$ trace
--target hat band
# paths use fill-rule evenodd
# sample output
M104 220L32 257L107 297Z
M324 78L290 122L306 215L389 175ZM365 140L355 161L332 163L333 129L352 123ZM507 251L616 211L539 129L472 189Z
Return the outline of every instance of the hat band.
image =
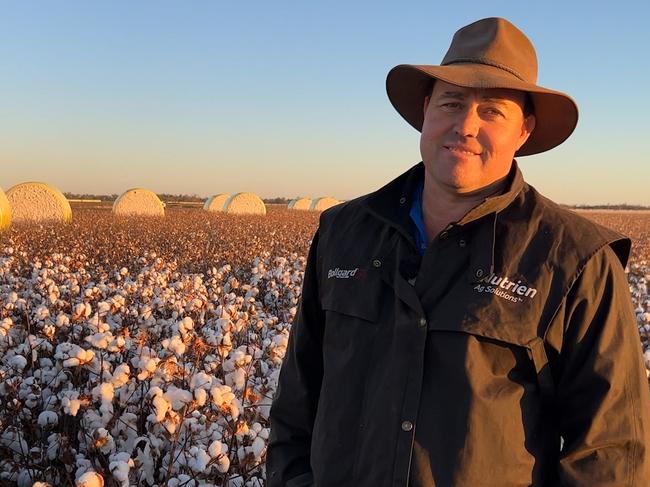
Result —
M517 71L507 66L493 61L488 59L482 58L457 58L452 61L447 62L440 64L444 66L446 65L457 64L481 64L491 66L505 71L513 75L523 82L528 82L525 78L520 75Z

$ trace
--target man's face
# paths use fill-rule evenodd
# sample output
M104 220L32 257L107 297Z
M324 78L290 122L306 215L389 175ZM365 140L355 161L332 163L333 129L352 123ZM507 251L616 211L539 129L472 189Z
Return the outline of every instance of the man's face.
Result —
M420 150L427 174L436 188L455 194L469 193L489 185L507 175L515 153L524 143L534 128L535 120L533 115L524 118L523 111L525 96L523 92L506 89L478 89L461 87L437 80L430 96L424 99L424 120L420 142Z

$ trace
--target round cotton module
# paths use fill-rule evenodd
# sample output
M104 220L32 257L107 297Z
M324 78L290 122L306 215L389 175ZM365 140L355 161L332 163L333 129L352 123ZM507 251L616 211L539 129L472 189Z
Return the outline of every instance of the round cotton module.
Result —
M288 206L289 209L298 210L309 210L312 200L309 198L296 198L292 200L291 201Z
M334 198L328 197L321 197L315 199L311 202L310 209L312 210L323 211L342 202Z
M72 211L69 202L59 190L47 184L38 182L25 182L14 186L8 190L6 194L11 210L11 217L14 222L45 222L49 221L66 223L71 221L72 217Z
M231 194L221 193L222 194L217 194L210 197L206 200L203 206L203 210L214 212L220 212L224 211L224 206L226 202L229 198Z
M11 222L11 207L9 202L4 192L0 188L0 230L4 229L9 227Z
M224 212L231 214L243 214L266 215L266 207L263 201L254 193L242 192L230 196L224 205Z
M165 205L154 192L144 188L134 188L128 190L116 199L112 210L115 215L126 216L165 216Z

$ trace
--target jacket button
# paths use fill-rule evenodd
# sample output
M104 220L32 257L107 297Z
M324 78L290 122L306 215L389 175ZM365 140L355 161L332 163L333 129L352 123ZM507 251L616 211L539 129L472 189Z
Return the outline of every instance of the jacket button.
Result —
M418 321L420 327L426 327L427 323L427 320L423 317L419 319L419 323Z
M373 259L372 265L376 268L382 267L381 266L381 261L377 259L375 259L374 261Z
M404 204L406 202L406 198L405 197L401 197L399 201L401 203L399 204Z
M413 428L413 424L409 421L403 421L401 425L402 430L406 432L411 431Z
M482 277L484 273L483 269L479 268L475 271L475 275L477 278L481 278Z
M462 248L464 248L466 245L466 241L463 239L462 238L459 242L459 246Z

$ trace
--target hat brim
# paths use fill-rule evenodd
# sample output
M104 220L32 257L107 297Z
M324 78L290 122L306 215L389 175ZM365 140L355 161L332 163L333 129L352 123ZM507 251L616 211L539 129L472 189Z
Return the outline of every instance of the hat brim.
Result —
M493 66L476 64L454 64L445 66L423 65L398 65L389 72L386 81L387 94L392 104L404 119L417 130L421 132L424 118L423 102L430 88L432 79L438 79L461 87L486 89L501 88L524 91L530 94L534 108L534 114L536 118L536 126L526 143L515 153L516 157L540 153L557 146L566 140L575 129L578 118L578 109L574 100L566 94L522 81L506 71Z

